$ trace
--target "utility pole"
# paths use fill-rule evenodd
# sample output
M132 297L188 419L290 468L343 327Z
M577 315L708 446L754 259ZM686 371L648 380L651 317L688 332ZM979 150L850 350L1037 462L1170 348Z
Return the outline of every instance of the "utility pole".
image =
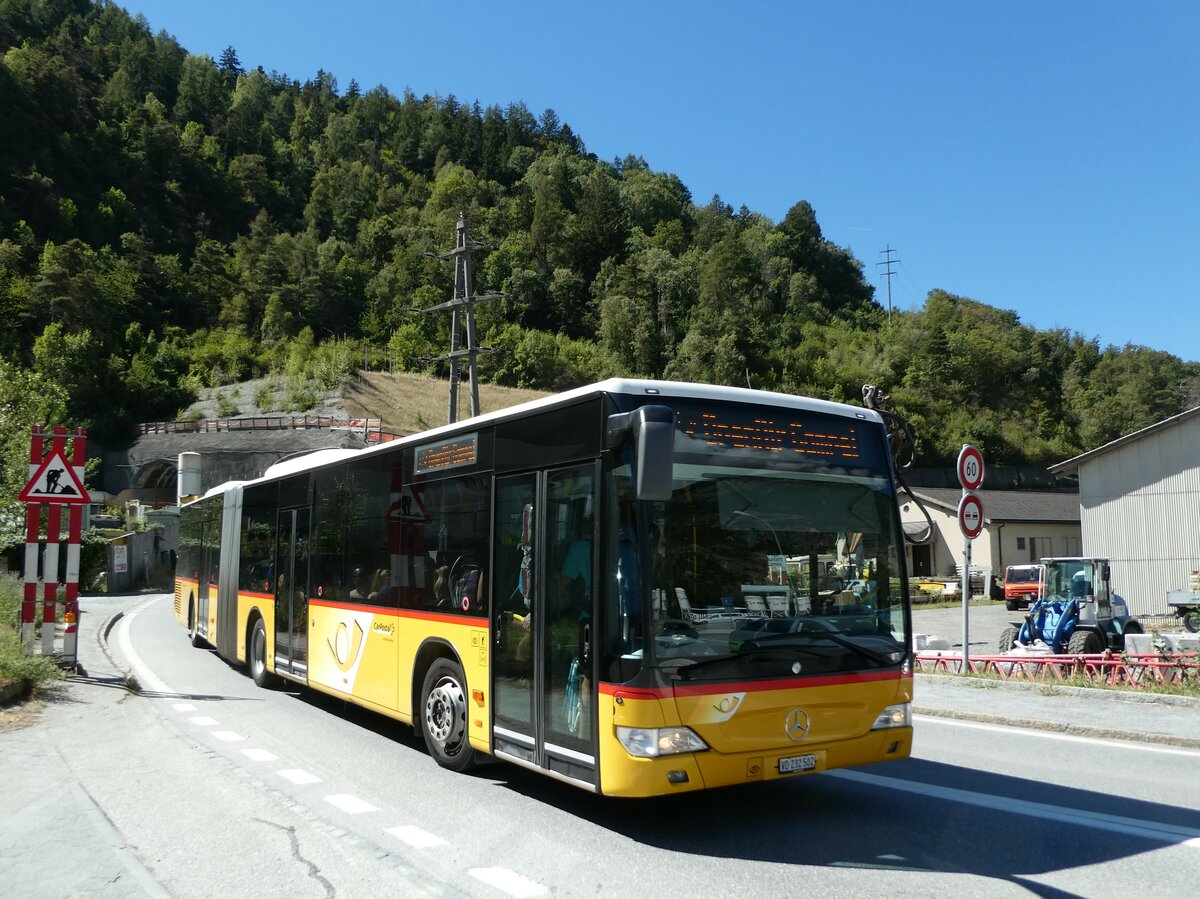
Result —
M470 241L465 216L461 211L456 226L456 245L454 250L436 258L455 260L455 285L451 300L419 311L430 313L448 310L452 312L450 353L432 360L436 362L450 361L448 423L456 423L458 416L459 363L462 358L469 359L468 374L471 390L471 416L480 414L477 357L480 353L493 352L492 348L478 347L475 326L474 309L475 303L506 297L501 293L474 295L472 285L471 252L489 248L484 245ZM460 350L459 341L465 317L466 347Z
M893 262L900 263L900 259L892 259L892 254L899 251L892 249L889 244L885 250L880 252L881 255L885 255L885 261L876 263L877 267L884 265L885 269L883 273L887 279L888 309L888 322L890 327L892 311L892 303L891 286L892 278L895 273L892 269Z

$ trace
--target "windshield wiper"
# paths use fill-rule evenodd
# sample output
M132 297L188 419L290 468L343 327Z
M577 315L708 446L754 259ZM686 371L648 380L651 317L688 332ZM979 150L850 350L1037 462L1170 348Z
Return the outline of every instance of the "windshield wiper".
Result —
M823 631L812 636L827 639L836 644L852 651L864 658L873 661L881 666L895 665L900 659L894 661L883 654L867 648L832 631L827 632Z
M755 664L792 661L794 655L802 653L809 656L821 657L823 654L805 646L791 643L782 645L764 646L748 645L744 642L738 652L722 655L680 666L677 670L678 674L685 677L709 667L721 664L739 664L745 662Z

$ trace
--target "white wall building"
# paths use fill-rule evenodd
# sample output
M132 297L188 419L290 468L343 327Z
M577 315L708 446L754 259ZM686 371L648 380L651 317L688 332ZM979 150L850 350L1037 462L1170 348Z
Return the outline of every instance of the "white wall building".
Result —
M1111 560L1113 589L1125 598L1133 615L1168 613L1167 592L1187 589L1190 573L1200 568L1200 410L1195 408L1051 467L1053 473L1078 477L1084 554Z
M1079 495L1072 492L993 490L977 490L983 507L984 525L982 533L972 543L972 567L1001 579L1006 566L1032 563L1043 557L1080 555L1081 542ZM907 546L906 552L909 572L911 576L953 577L962 563L964 539L958 523L957 510L963 492L956 488L918 488L912 491L929 512L934 525L933 533L925 543ZM914 535L922 530L925 520L916 503L902 493L901 516L906 532Z

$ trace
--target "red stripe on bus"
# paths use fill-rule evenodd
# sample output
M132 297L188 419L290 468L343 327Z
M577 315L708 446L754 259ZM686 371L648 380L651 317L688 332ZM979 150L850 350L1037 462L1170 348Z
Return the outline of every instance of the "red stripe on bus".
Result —
M462 625L485 629L489 627L488 619L408 609L399 609L325 600L318 600L309 598L309 605L335 609L368 612L379 615L418 620Z

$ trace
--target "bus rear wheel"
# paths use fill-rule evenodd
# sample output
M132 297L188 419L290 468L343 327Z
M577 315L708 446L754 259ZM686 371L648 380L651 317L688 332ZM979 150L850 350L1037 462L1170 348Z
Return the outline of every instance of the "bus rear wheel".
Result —
M470 769L476 762L476 752L469 744L467 734L467 694L463 671L456 662L446 659L437 659L428 670L423 685L420 721L422 734L428 750L440 766L460 772Z
M274 676L268 671L266 661L266 651L267 643L265 625L262 618L257 618L252 630L248 655L250 672L254 683L261 688L268 688L274 684Z
M199 648L204 646L205 642L198 629L198 622L195 610L194 602L189 601L189 608L188 618L189 626L189 639L193 647Z

